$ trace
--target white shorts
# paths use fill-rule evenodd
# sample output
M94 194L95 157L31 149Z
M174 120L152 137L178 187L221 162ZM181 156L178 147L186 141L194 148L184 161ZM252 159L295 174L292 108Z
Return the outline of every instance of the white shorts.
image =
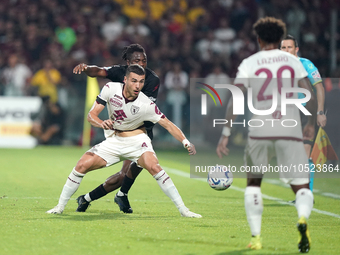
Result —
M104 159L107 163L106 165L107 167L114 164L126 159L130 160L136 163L143 153L149 151L154 153L150 138L144 133L135 136L127 137L122 137L114 135L108 138L102 142L94 146L88 151L97 155Z
M254 139L248 138L248 141L245 152L245 161L246 165L251 166L268 166L269 161L276 155L277 161L277 166L282 166L281 170L282 168L289 171L279 171L280 179L284 182L288 184L295 185L300 185L309 183L309 174L308 169L304 168L308 164L308 160L307 156L305 152L304 146L302 141L284 140L283 139L277 140L266 140Z

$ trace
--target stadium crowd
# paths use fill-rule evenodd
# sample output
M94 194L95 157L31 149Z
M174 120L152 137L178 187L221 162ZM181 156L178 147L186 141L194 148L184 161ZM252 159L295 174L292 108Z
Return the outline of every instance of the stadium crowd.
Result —
M140 43L145 49L148 56L148 66L156 72L162 81L158 103L163 112L171 116L171 106L173 102L170 91L175 89L183 91L182 108L188 110L188 78L196 77L213 79L217 77L235 77L237 67L243 59L258 51L256 39L252 32L252 25L259 16L269 15L281 19L287 23L288 32L297 38L300 44L300 55L311 60L318 68L323 77L339 77L339 69L331 72L329 66L329 54L330 34L329 29L331 8L339 7L338 1L304 0L216 0L212 1L194 0L84 0L80 1L50 0L1 0L0 9L0 95L12 95L16 96L29 95L49 96L52 101L57 102L67 111L67 122L64 139L76 143L82 130L83 108L85 93L86 75L73 75L72 68L81 62L102 66L109 66L123 62L120 55L124 46L134 43ZM187 131L187 120L188 111L183 111L183 129ZM176 82L173 76L179 76ZM337 54L340 60L340 49Z

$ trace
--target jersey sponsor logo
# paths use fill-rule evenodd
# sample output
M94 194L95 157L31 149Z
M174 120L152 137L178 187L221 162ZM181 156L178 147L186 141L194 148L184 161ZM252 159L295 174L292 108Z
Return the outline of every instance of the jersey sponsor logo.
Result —
M140 107L132 105L130 111L131 109L131 114L134 115L138 113L140 108Z
M141 147L148 147L146 143L144 141Z
M113 96L116 97L120 99L121 100L122 100L124 99L120 96L116 94Z
M110 98L109 102L114 106L117 107L122 107L123 103L122 105L122 102L115 98Z
M312 77L316 79L317 78L321 78L321 77L318 71L317 70L311 73Z

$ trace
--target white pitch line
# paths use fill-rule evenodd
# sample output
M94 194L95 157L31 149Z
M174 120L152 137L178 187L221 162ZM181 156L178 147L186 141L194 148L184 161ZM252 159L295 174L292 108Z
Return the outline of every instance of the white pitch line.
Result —
M340 199L340 195L332 193L323 192L319 191L321 190L315 189L314 188L313 193L323 196L328 197L335 199ZM290 185L284 183L278 180L272 179L265 179L264 182L279 186L289 188L290 190Z
M188 173L186 173L177 169L170 168L166 167L163 167L167 172L180 176L188 178L190 178L190 174ZM283 200L279 198L274 197L264 194L262 194L262 197L268 200L271 200L277 202L277 203L286 205L295 206L295 205L289 202ZM326 211L321 210L314 208L311 210L317 213L333 217L338 218L340 219L340 215ZM242 192L244 193L245 189L233 185L229 188L231 189ZM206 179L198 178L192 178L190 179L206 182Z

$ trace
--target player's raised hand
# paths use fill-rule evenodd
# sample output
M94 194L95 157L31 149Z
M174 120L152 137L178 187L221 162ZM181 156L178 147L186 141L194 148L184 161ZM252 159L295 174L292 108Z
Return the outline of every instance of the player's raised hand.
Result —
M223 135L222 135L217 146L216 151L217 154L219 158L222 158L224 154L225 155L228 156L229 152L229 149L227 147L229 139L229 137L227 137Z
M76 74L82 74L80 73L87 69L87 64L83 63L80 64L75 67L74 66L73 73Z
M113 128L113 124L114 122L110 119L106 119L108 120L104 120L101 124L101 127L106 130L112 130Z
M196 150L194 144L191 143L185 146L185 147L188 151L190 156L191 155L195 155L196 154Z

